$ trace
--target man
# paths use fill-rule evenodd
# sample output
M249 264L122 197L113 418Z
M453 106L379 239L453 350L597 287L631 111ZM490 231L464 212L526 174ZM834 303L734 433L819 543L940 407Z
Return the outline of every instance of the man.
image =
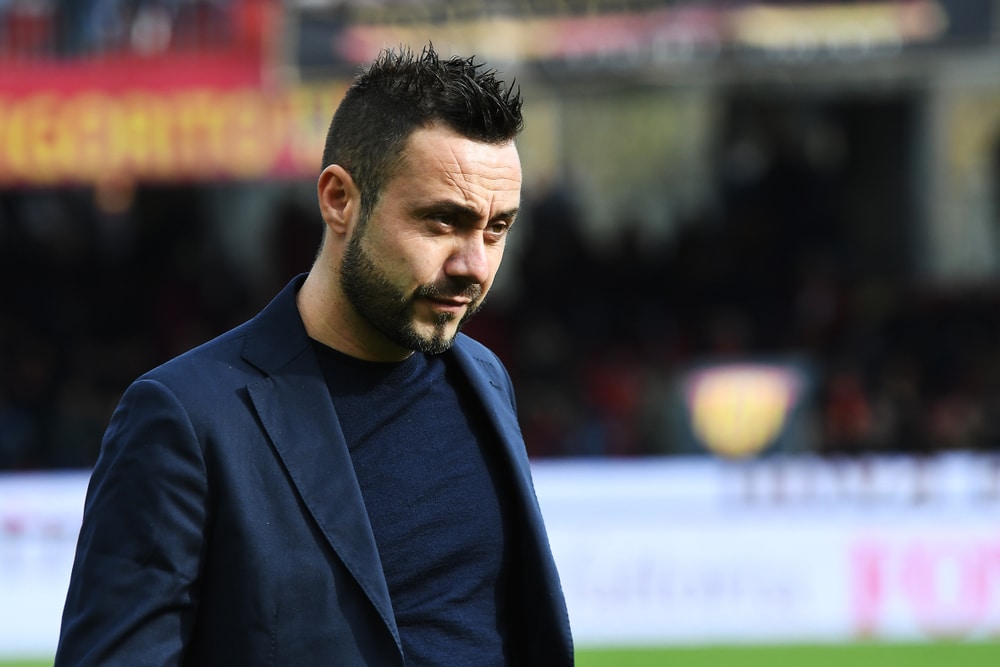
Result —
M89 489L56 660L56 665L274 665L292 667L339 665L571 665L573 654L565 605L534 493L508 375L495 355L457 330L479 308L493 281L519 204L521 172L514 140L522 125L520 96L471 59L442 59L429 47L420 54L386 51L353 83L331 121L317 193L325 234L311 272L295 280L255 319L143 376L127 389L109 425Z

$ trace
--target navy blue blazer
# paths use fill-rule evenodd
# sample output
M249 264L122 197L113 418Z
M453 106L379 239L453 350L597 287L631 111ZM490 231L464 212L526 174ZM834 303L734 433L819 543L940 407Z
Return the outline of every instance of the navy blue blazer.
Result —
M326 385L295 304L301 275L254 319L142 376L125 391L108 427L89 486L55 663L59 667L93 665L311 666L404 665L401 643L371 528L349 454ZM450 351L486 408L503 445L517 501L519 583L513 597L521 600L524 633L519 642L524 664L552 667L573 664L573 649L565 603L532 484L509 375L491 351L462 334Z

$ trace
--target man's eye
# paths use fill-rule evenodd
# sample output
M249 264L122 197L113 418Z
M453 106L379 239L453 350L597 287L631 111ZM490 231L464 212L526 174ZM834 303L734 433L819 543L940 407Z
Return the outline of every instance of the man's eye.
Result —
M426 218L431 222L439 226L450 227L454 226L454 221L453 217L447 214L431 214Z
M509 231L510 225L505 222L499 222L491 224L487 228L487 233L496 238L503 237Z

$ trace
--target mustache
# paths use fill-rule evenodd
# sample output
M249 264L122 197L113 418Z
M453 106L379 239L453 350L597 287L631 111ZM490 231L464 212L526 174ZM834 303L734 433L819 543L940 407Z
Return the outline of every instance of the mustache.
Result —
M424 284L417 288L414 295L418 298L458 298L467 299L473 302L478 301L482 295L482 288L480 284L451 279L435 283Z

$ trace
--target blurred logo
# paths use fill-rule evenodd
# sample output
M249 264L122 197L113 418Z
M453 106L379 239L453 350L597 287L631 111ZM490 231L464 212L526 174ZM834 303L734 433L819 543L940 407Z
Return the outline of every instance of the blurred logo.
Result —
M684 392L695 435L712 453L729 458L746 458L759 453L774 442L787 424L790 413L798 401L804 382L801 371L793 367L769 364L742 363L714 366L694 371L684 383Z

